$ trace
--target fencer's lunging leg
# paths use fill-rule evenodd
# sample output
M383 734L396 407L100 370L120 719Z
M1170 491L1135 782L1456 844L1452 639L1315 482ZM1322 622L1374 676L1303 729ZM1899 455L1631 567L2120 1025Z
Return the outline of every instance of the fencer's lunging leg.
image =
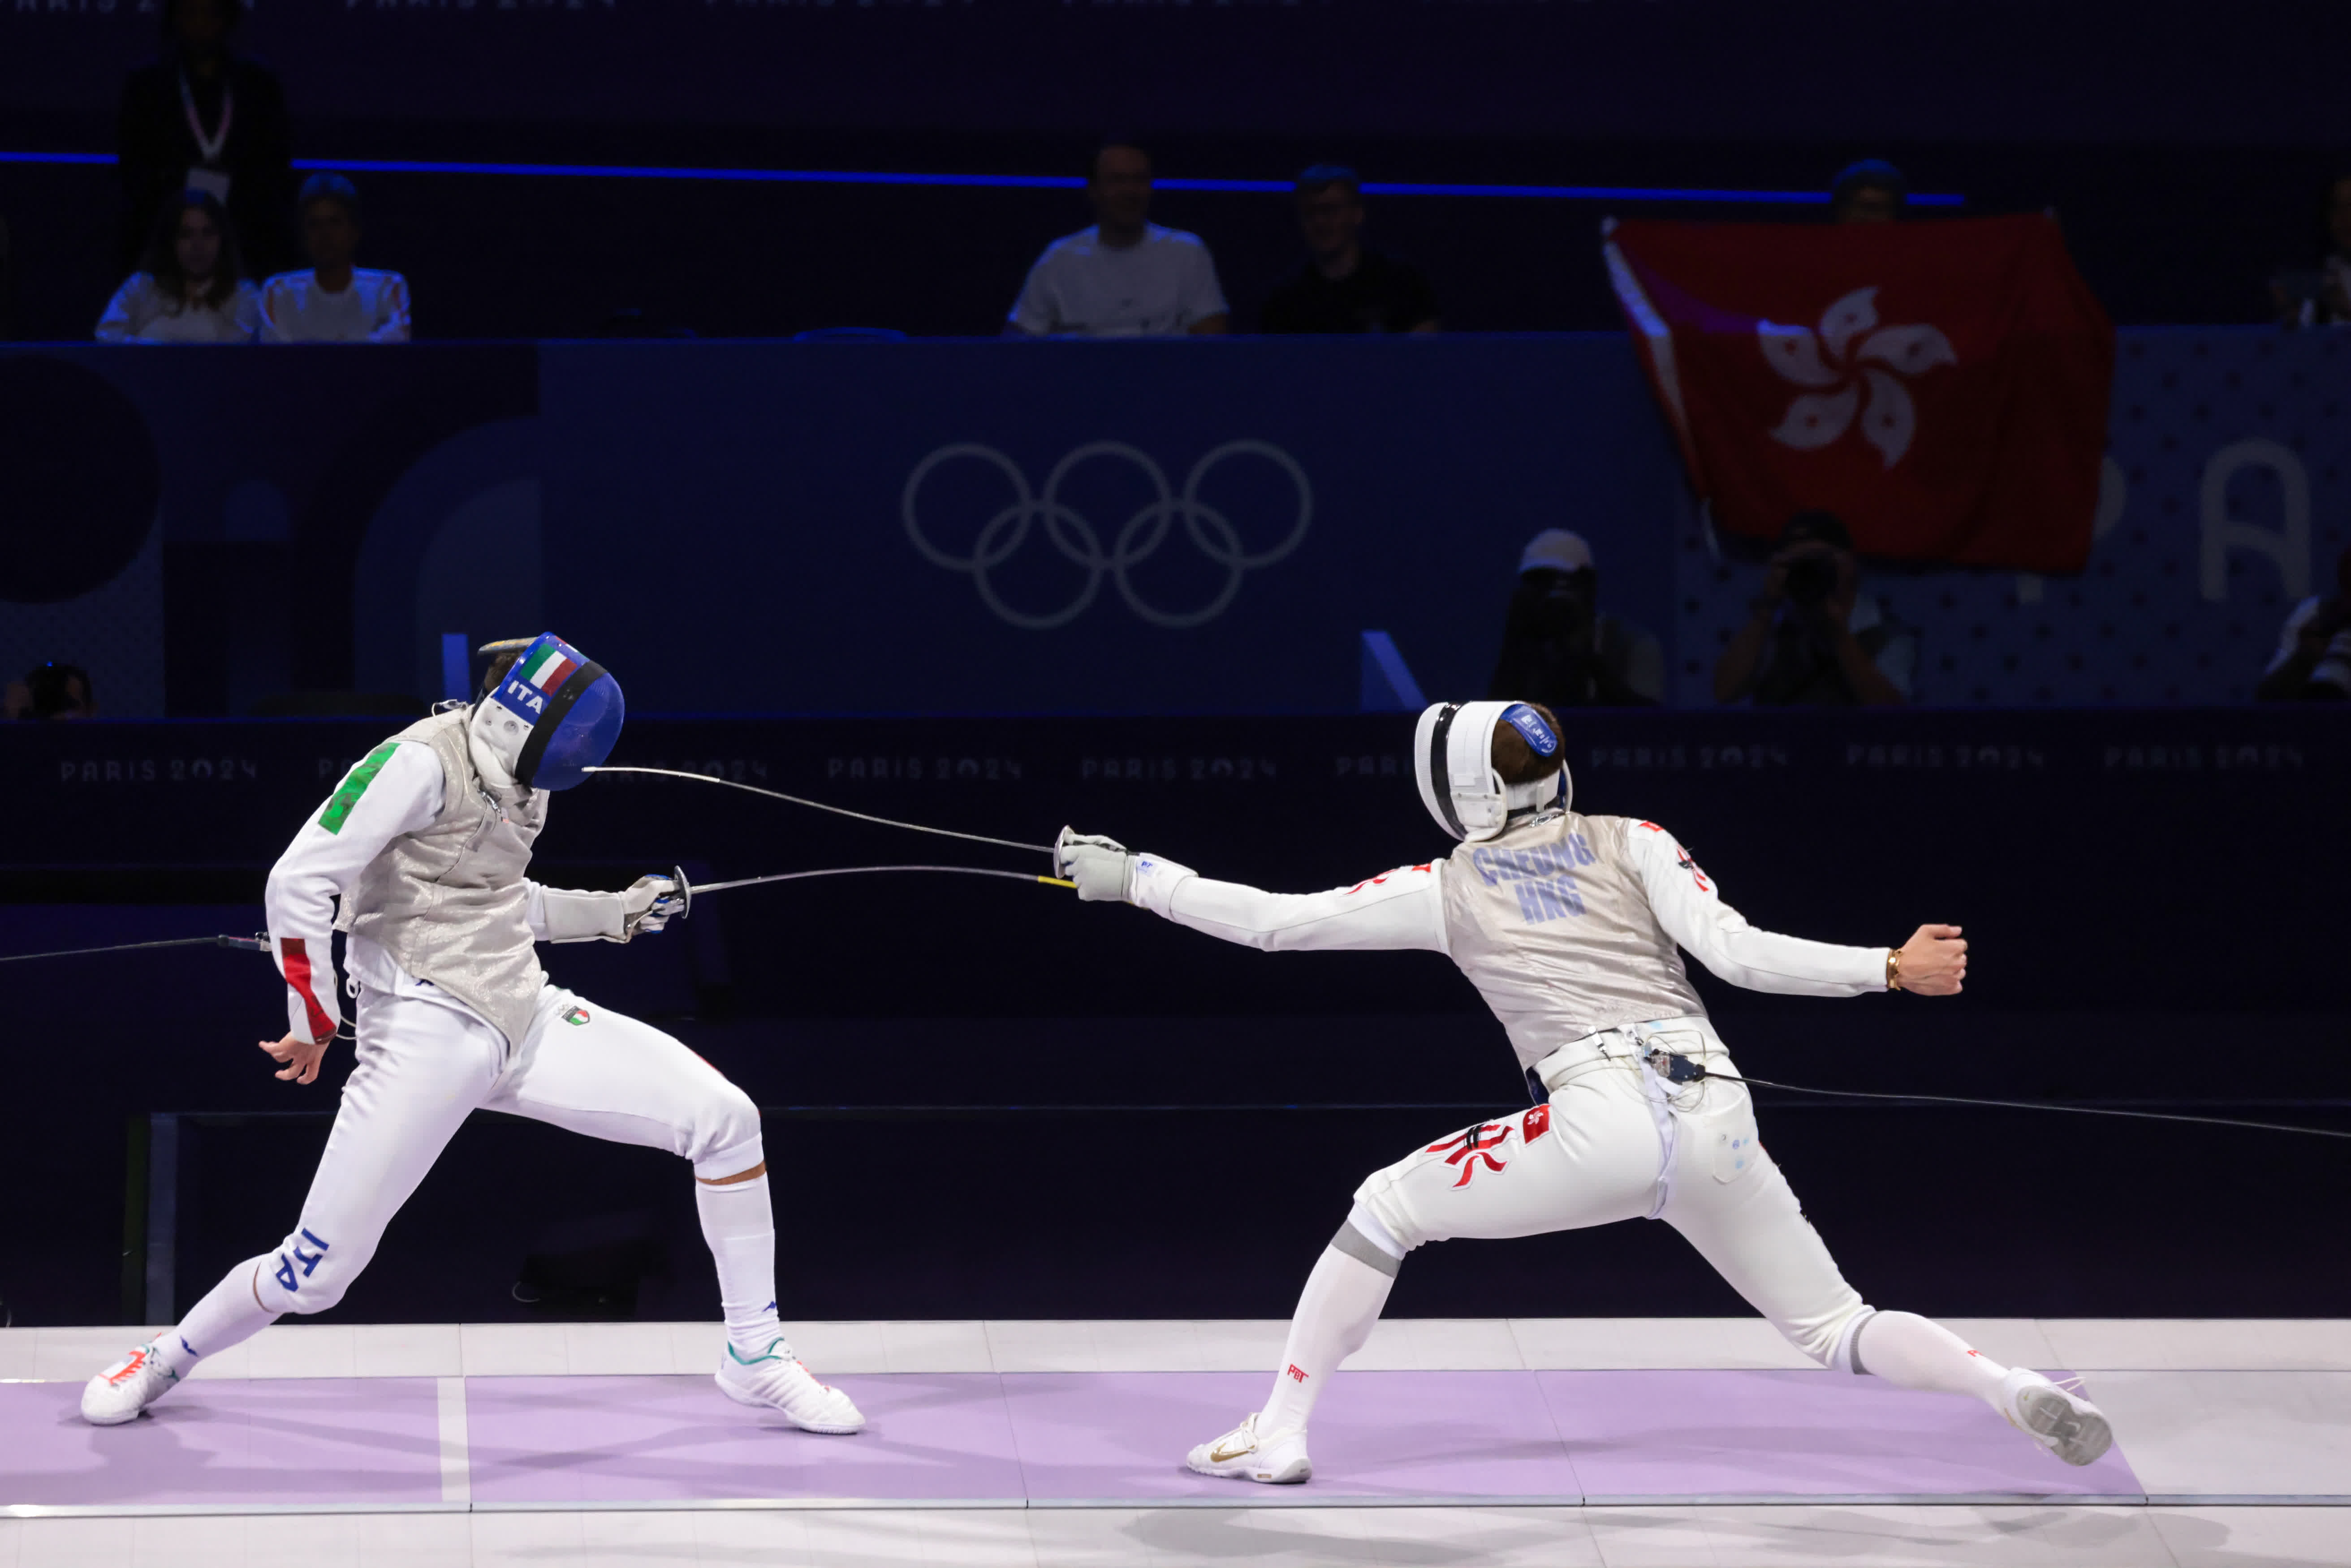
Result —
M2000 1387L2009 1369L1986 1357L1939 1324L1914 1313L1887 1311L1870 1313L1856 1327L1851 1352L1855 1370L1873 1374L1900 1387L1971 1396L1998 1406Z
M1834 1370L1873 1374L1900 1387L1978 1396L2064 1461L2075 1465L2092 1464L2112 1443L2108 1423L2093 1404L2028 1368L2003 1368L1934 1322L1909 1312L1872 1311L1845 1281L1777 1165L1759 1145L1750 1157L1726 1167L1715 1155L1725 1141L1694 1117L1684 1127L1676 1181L1665 1215L1738 1291L1802 1352ZM1752 1115L1741 1103L1726 1111L1732 1131L1748 1137Z
M1983 1399L2008 1420L2067 1463L2078 1466L2093 1463L2112 1445L2111 1428L2105 1416L2092 1403L2030 1368L2003 1368L1931 1320L1908 1312L1881 1312L1869 1314L1855 1329L1851 1354L1855 1371L1873 1374L1901 1387L1966 1395Z
M847 1434L862 1430L865 1420L847 1395L821 1384L798 1358L780 1330L775 1285L776 1238L758 1112L747 1094L680 1041L653 1027L549 986L542 996L537 1023L518 1061L488 1105L607 1140L665 1148L692 1163L698 1213L718 1276L728 1336L715 1375L719 1389L739 1404L778 1410L794 1425L815 1433Z
M1281 1367L1258 1419L1259 1431L1270 1434L1305 1428L1322 1391L1338 1367L1367 1342L1400 1269L1402 1249L1384 1236L1366 1233L1378 1228L1378 1222L1359 1210L1341 1229L1318 1260L1302 1291L1290 1328Z
M1190 1451L1186 1464L1198 1473L1280 1484L1302 1482L1312 1475L1306 1446L1306 1426L1322 1389L1342 1364L1367 1342L1396 1277L1405 1249L1359 1204L1314 1264L1291 1321L1280 1366L1265 1406L1232 1432Z
M731 1347L746 1360L767 1353L780 1334L774 1282L775 1241L769 1186L763 1159L745 1172L728 1176L696 1178L695 1197L702 1229L716 1262L723 1313Z

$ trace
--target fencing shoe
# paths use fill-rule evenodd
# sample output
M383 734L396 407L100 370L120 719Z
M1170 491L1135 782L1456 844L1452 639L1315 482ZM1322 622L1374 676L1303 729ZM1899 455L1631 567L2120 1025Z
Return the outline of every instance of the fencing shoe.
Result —
M161 1356L155 1343L151 1341L135 1348L120 1361L90 1379L82 1393L80 1410L85 1422L98 1426L110 1426L130 1422L176 1385L180 1379Z
M771 1341L766 1354L746 1360L729 1344L724 1352L715 1378L722 1393L741 1405L778 1409L794 1425L810 1432L831 1435L853 1434L864 1428L865 1418L847 1396L819 1382L799 1360L784 1339Z
M1312 1476L1303 1429L1261 1436L1257 1429L1259 1415L1253 1413L1230 1433L1191 1449L1186 1461L1189 1469L1203 1475L1244 1479L1269 1484L1301 1484Z
M2010 1422L2071 1466L2091 1465L2106 1452L2113 1441L2109 1422L2093 1404L2035 1371L2021 1367L2011 1370L2002 1382L1999 1406Z

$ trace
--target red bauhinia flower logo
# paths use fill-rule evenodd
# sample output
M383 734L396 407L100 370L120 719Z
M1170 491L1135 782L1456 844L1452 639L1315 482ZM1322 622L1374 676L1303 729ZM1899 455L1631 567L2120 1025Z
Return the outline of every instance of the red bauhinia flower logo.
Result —
M1453 1186L1459 1187L1468 1185L1482 1160L1486 1168L1499 1173L1506 1167L1506 1162L1496 1158L1493 1152L1506 1142L1512 1124L1507 1122L1476 1126L1428 1148L1428 1153L1444 1153L1450 1149L1445 1163L1459 1166L1459 1176Z
M1806 391L1794 397L1771 437L1793 448L1813 451L1837 441L1859 419L1861 435L1880 452L1888 469L1907 452L1916 433L1916 409L1906 382L1938 366L1957 364L1957 355L1945 334L1928 324L1879 327L1874 287L1855 290L1828 306L1817 329L1759 320L1756 332L1766 361L1783 378Z

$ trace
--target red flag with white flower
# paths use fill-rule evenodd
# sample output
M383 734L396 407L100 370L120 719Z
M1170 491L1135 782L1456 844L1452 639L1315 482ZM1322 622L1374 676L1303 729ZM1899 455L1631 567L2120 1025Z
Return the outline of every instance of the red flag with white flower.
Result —
M1628 220L1609 230L1605 259L1654 391L1677 438L1694 486L1726 532L1771 538L1795 512L1823 508L1843 517L1864 554L2045 572L2077 572L2086 560L2096 508L2114 353L2113 326L2072 263L2053 219L2019 216L1846 225L1712 225Z

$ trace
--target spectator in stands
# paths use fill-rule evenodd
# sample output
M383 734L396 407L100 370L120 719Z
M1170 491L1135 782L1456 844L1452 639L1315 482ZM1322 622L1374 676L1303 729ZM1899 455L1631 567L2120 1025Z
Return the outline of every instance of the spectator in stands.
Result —
M1860 591L1858 566L1848 528L1835 514L1815 511L1798 514L1788 522L1769 567L1762 593L1750 602L1751 617L1728 643L1715 669L1714 690L1719 703L1750 698L1758 706L1883 706L1908 701L1916 653L1916 635L1895 622L1875 595Z
M2311 700L2341 701L2351 698L2351 546L2337 559L2335 591L2331 595L2307 597L2290 612L2283 627L2279 648L2254 693L2257 701Z
M2323 214L2322 261L2315 270L2280 272L2271 281L2272 300L2281 323L2287 326L2351 325L2351 174L2332 179L2327 187Z
M1831 221L1842 224L1897 221L1907 215L1907 181L1901 172L1889 162L1876 159L1864 159L1848 166L1837 175L1832 190Z
M192 188L166 200L158 219L144 267L128 279L114 295L97 327L96 337L108 342L213 343L254 341L261 324L260 295L240 274L236 244L220 202L208 192Z
M73 719L96 717L98 711L89 677L84 670L73 664L47 662L27 673L22 681L10 683L0 697L0 716L9 719Z
M1086 187L1097 216L1095 225L1053 242L1034 264L1007 323L1006 336L1119 337L1223 334L1228 328L1228 311L1208 249L1196 235L1148 223L1153 172L1147 153L1129 143L1113 139L1096 151Z
M1295 182L1295 203L1310 259L1299 272L1271 293L1260 314L1259 329L1266 333L1425 333L1438 330L1437 303L1433 287L1421 271L1359 240L1365 212L1355 171L1340 165L1322 164L1305 170Z
M243 251L258 275L290 266L294 258L287 233L292 187L289 131L284 94L276 76L263 65L229 51L245 7L236 0L162 0L161 57L134 69L125 81L119 110L118 167L123 199L120 260L126 268L137 265L152 215L166 198L190 187L206 190L225 204Z
M301 193L303 232L312 268L271 277L262 291L263 341L277 343L310 342L402 343L410 338L409 296L404 277L395 272L357 268L352 265L360 233L358 193L350 180L340 174L318 173L307 180Z
M1541 703L1552 708L1656 705L1662 696L1665 671L1657 640L1597 608L1597 569L1588 543L1574 532L1554 528L1537 534L1521 553L1519 583L1509 608L1501 653L1489 683L1489 697Z

